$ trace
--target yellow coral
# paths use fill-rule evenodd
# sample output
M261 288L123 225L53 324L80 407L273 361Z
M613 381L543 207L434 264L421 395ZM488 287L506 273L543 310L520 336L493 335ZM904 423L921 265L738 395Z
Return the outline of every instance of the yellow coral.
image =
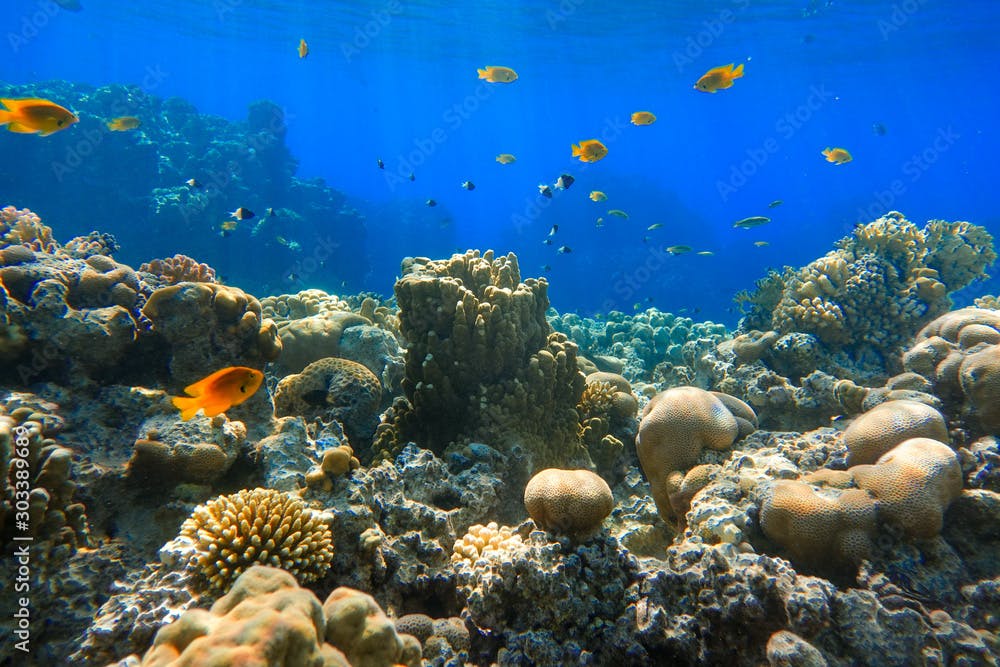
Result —
M271 489L258 488L218 497L197 507L181 527L181 535L193 541L196 549L195 563L202 578L215 590L227 590L235 578L254 564L270 565L288 570L301 582L313 581L325 573L333 557L332 534L321 514L307 507L300 498Z
M512 528L505 526L500 526L495 522L491 522L486 525L477 524L470 526L465 536L455 542L453 549L452 561L457 563L463 561L475 561L481 559L496 559L501 557L506 550L520 546L522 542L520 535L514 533Z

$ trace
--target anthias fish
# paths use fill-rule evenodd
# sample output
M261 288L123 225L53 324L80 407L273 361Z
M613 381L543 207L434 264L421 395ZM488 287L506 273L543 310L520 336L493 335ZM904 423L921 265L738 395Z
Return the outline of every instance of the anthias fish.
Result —
M202 409L206 417L213 417L249 399L260 388L264 376L259 370L239 366L224 368L184 388L186 397L180 396L171 397L172 404L178 409L182 420L187 421L196 415Z
M698 80L694 85L695 89L704 92L714 93L719 90L731 88L735 79L743 77L744 66L742 63L734 68L734 63L728 65L712 68L701 77Z
M47 136L69 127L79 121L78 117L67 109L48 100L37 98L14 99L0 98L0 102L6 109L0 109L0 125L6 125L8 130L15 133L36 134Z

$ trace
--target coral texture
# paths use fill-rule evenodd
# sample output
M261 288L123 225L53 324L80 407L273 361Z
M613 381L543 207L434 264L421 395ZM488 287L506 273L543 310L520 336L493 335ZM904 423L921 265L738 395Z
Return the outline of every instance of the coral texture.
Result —
M529 480L524 493L524 501L527 512L540 528L577 539L584 539L597 531L614 506L614 501L610 487L600 476L588 470L545 469L537 473Z
M169 285L185 282L215 283L216 274L214 270L209 266L183 254L177 254L172 257L160 259L155 259L140 265L139 271L150 273L159 278L164 284Z

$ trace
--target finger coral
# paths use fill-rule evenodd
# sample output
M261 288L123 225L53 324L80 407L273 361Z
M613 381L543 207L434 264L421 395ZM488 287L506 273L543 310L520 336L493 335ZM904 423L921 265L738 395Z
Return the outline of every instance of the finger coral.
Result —
M216 272L209 266L183 254L177 254L172 257L161 259L155 259L140 265L139 271L152 274L157 277L166 285L171 285L183 282L214 283L216 278Z
M308 582L323 576L333 557L332 534L322 515L311 509L299 498L274 490L258 488L216 498L197 507L181 528L181 535L194 543L193 564L203 581L215 590L226 591L239 575L255 564L280 567L292 573L299 581Z
M7 206L0 210L0 248L12 245L25 245L36 251L54 254L59 248L59 244L53 239L51 228L43 224L40 217L29 209L18 209L13 206Z

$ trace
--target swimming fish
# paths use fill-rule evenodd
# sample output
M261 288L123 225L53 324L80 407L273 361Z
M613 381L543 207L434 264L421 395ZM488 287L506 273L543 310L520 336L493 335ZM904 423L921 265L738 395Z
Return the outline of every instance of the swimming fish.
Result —
M607 155L608 151L607 147L601 142L595 139L584 140L577 144L572 144L572 157L577 157L583 162L595 162L601 159Z
M518 77L517 73L510 68L498 66L488 66L484 69L477 69L478 77L492 83L509 83L515 81Z
M234 212L229 213L230 217L234 218L241 221L250 219L256 216L251 210L244 207L240 207L233 211Z
M229 232L234 231L237 227L237 221L233 220L228 220L221 223L220 227L223 232Z
M772 220L764 216L752 216L739 220L733 224L733 228L741 228L748 229L768 223Z
M566 174L562 174L557 180L554 185L555 188L564 190L569 188L575 180L571 175Z
M824 155L827 161L838 165L847 163L853 159L850 153L845 149L837 147L838 148L830 148L828 147L822 151L822 155Z
M304 58L309 55L309 50L308 45L305 39L300 39L298 47L298 54L300 59Z
M172 396L171 400L174 407L180 410L181 420L188 421L203 409L205 417L213 417L249 399L260 387L264 377L261 371L252 368L235 366L222 369L186 387L184 391L187 396Z
M662 228L664 224L660 223L656 223L652 224L647 227L647 231L650 231Z
M686 245L675 245L664 248L666 251L674 255L678 255L686 253L691 251L693 247Z
M274 217L276 214L275 209L272 207L268 207L265 211L266 216L269 217Z
M383 160L379 157L377 160L377 165L379 169L384 169L385 167Z
M558 247L557 252L560 254L567 254L572 252L572 248L566 245L565 245Z
M552 198L553 194L552 193L551 187L545 184L539 184L538 187L540 194L548 198Z
M549 231L548 236L553 236L558 232L559 226L558 224L553 224Z
M607 200L607 195L602 191L595 190L590 192L589 197L592 201L597 202L601 202Z
M597 228L603 227L604 222L604 218L602 217L598 217L595 222L595 227L599 227Z
M0 109L0 125L7 125L7 129L12 132L30 134L37 133L41 136L47 136L71 126L79 120L77 116L67 109L48 100L36 98L12 99L0 98L0 103L7 109Z
M438 204L435 200L431 199L427 199L425 203L429 207L434 207Z
M461 184L461 188L462 187L467 190L470 191L474 190L476 186L472 182L467 180Z
M512 163L516 161L516 157L514 155L507 153L501 153L495 158L496 162L504 165Z
M884 136L887 132L886 126L879 122L875 122L872 127L873 133L879 136Z
M412 172L411 172L408 177L411 182L414 181L415 181L415 174Z
M742 63L738 66L734 68L734 64L731 63L727 65L713 68L707 72L694 84L694 88L700 91L714 93L721 89L726 89L732 87L734 80L743 76L744 65Z
M613 209L608 211L608 214L623 218L628 220L629 216L625 211L618 209Z
M551 266L547 264L541 266L541 268L543 272L547 272L551 271Z
M106 125L110 131L128 131L139 127L141 123L140 119L134 116L122 116L107 122Z
M184 182L190 187L198 189L202 187L201 183L194 178L191 178Z
M638 126L643 125L652 125L656 120L656 116L650 112L646 111L640 111L638 112L634 112L631 116L631 123Z
M553 243L552 239L551 238L547 238L542 241L543 245L552 245Z
M764 241L760 240L762 241L756 241L752 244L757 247L766 247L770 245L769 241Z
M715 252L709 251L697 251L699 252L695 253L696 255L703 256L713 256Z
M784 202L781 200L774 200L768 204L768 208L774 208L782 204Z

